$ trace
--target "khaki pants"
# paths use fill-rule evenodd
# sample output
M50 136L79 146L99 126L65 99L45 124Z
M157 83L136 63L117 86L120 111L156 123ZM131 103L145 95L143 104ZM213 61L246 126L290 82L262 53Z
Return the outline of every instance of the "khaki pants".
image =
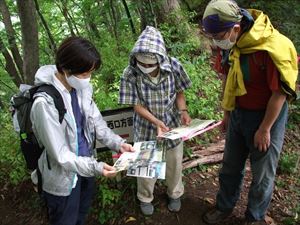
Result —
M183 141L179 145L172 149L166 151L166 175L167 193L170 198L176 199L183 195L184 191L184 187L182 181L182 169L183 147ZM156 179L144 178L137 178L137 196L140 201L150 203L154 199L153 193Z

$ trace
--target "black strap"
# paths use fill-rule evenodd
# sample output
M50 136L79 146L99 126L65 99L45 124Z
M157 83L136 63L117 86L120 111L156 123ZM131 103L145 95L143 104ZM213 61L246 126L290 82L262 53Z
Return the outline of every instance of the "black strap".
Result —
M45 92L53 98L55 106L58 111L59 115L59 122L62 123L64 116L66 112L66 111L62 96L61 95L57 89L52 85L45 84L40 86L39 86L36 91L36 93Z
M59 115L59 122L62 123L66 111L62 96L61 95L57 89L52 85L46 84L44 84L40 86L35 87L37 88L33 90L34 93L38 93L45 92L53 98L55 106L58 111ZM48 169L50 170L51 168L49 159L48 154L46 154ZM33 96L35 94L32 94L32 98ZM40 181L39 183L41 183Z
M36 170L37 172L38 182L37 187L38 185L38 192L41 196L42 192L42 175L38 166Z

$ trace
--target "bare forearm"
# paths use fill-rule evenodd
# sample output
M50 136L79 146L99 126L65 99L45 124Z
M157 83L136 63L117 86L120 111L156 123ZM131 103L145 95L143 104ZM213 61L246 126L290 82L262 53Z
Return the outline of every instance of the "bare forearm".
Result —
M186 104L186 100L183 92L178 92L176 98L176 104L178 109L181 110L186 110L187 108Z
M263 120L261 124L260 125L259 129L269 132L271 129L279 114L286 99L286 95L281 91L277 91L279 92L273 92L271 97L268 103L265 115Z
M143 106L141 105L135 105L134 108L135 112L139 114L142 117L147 120L156 125L158 121L158 120L154 115L149 112L150 111Z

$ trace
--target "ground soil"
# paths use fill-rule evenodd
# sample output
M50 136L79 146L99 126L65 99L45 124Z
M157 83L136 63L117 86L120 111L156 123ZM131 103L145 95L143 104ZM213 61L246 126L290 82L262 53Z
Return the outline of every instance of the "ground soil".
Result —
M124 195L124 203L122 207L117 209L120 215L118 218L111 221L107 224L119 225L123 224L134 225L198 225L205 224L202 220L202 215L208 210L212 208L215 202L215 196L218 190L218 172L220 165L215 165L206 166L201 171L197 170L185 174L184 178L185 188L185 194L182 201L182 210L178 213L172 213L167 210L167 204L166 189L163 183L158 183L155 190L155 200L154 198L155 211L154 215L150 217L145 217L140 213L138 202L135 196L135 189ZM28 180L14 187L5 183L0 184L0 225L43 225L48 224L46 210L42 202L34 191L31 182ZM300 187L299 174L292 176L284 174L278 171L274 193L268 214L276 220L277 224L289 224L282 222L287 218L296 217L295 208L299 206ZM220 224L225 225L236 225L243 224L243 217L247 201L247 194L251 179L251 172L248 164L242 193L239 201L232 215ZM87 225L101 224L97 220L95 213L90 213L87 219ZM125 177L122 183L133 182L132 178ZM97 203L95 199L93 206L95 208Z

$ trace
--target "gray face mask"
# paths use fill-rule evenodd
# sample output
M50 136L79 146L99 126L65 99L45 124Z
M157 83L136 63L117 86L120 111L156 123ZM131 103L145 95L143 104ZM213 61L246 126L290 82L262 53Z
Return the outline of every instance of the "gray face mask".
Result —
M217 40L213 39L213 42L214 44L222 49L227 50L231 49L235 44L237 42L232 42L228 39L222 40Z
M235 44L236 43L236 39L234 42L230 41L230 40L232 33L233 30L232 30L228 38L223 40L217 40L213 39L213 42L214 44L222 49L227 50L231 49Z

